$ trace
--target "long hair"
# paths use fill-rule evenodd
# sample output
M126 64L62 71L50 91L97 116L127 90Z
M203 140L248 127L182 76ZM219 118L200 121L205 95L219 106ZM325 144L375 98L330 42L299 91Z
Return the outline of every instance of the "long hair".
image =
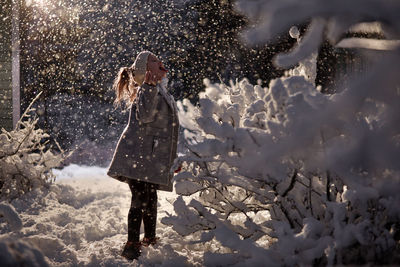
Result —
M138 87L143 83L144 77L141 77L142 75L135 76L133 68L128 67L124 67L120 69L118 74L115 80L113 85L113 89L116 94L116 98L113 104L118 107L123 101L128 106L133 103L137 95Z

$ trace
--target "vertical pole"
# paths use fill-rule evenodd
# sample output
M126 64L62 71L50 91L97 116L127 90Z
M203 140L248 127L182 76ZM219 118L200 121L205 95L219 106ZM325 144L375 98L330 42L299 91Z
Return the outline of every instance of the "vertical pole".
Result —
M20 0L12 0L12 95L13 117L13 129L17 123L20 118L20 99L21 95L20 88L20 45L19 22Z

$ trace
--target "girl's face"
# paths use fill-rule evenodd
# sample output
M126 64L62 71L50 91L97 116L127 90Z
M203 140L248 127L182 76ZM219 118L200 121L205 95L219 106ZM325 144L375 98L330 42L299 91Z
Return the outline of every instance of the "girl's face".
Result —
M160 80L166 76L167 70L164 66L162 62L156 57L155 56L150 54L148 57L147 68L147 70L153 74L158 80Z

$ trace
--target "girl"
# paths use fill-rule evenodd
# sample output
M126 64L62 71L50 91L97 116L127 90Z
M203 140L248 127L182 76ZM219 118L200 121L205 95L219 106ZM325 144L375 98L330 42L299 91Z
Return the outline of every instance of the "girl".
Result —
M113 86L116 93L115 104L125 101L130 107L129 121L120 138L107 174L116 179L128 183L132 194L131 206L128 215L128 238L121 255L130 260L136 259L140 256L141 246L153 245L157 242L156 233L157 207L157 189L168 191L172 191L172 184L171 179L174 173L170 171L176 156L179 125L175 101L166 88L165 76L167 72L162 63L155 55L148 51L144 51L139 54L131 67L121 68ZM140 242L140 228L142 220L144 225L144 239Z

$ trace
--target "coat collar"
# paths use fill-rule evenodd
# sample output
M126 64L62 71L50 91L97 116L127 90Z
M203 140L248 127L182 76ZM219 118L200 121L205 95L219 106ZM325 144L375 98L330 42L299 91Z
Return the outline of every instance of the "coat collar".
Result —
M175 101L172 95L168 92L166 88L168 81L168 80L169 79L165 78L157 85L158 89L158 90L163 97L171 108L172 110L176 112L177 110L176 102Z

